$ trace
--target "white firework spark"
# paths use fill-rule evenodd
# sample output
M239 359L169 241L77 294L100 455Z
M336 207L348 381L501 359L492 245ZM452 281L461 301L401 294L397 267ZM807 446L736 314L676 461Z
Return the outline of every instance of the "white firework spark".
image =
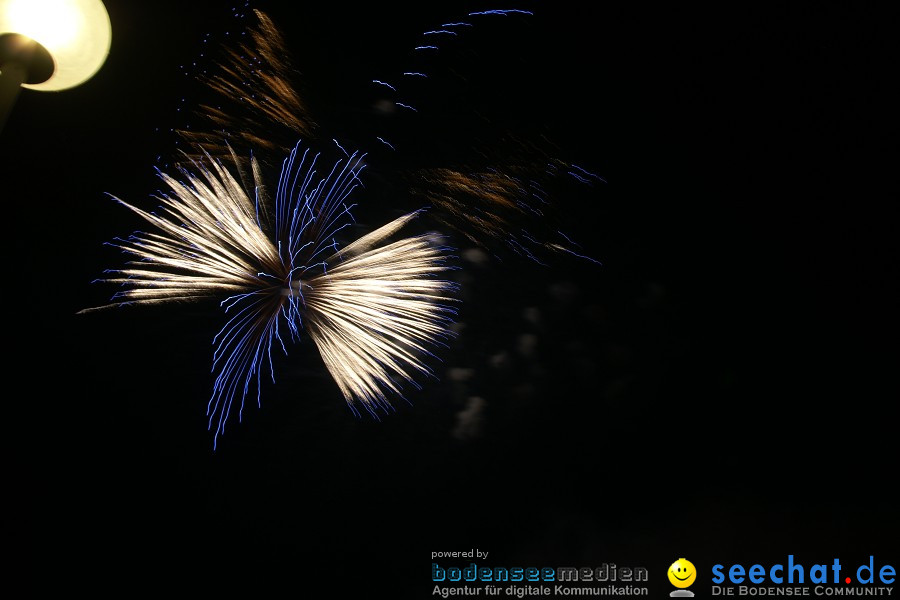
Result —
M126 286L109 306L198 300L218 296L230 318L214 339L213 367L217 374L207 413L216 438L223 433L235 399L240 399L239 417L254 377L259 402L260 380L265 363L273 374L271 347L276 340L285 349L280 332L283 324L295 340L305 326L348 404L355 411L358 404L371 413L390 406L388 394L399 394L403 381L415 384L415 376L432 374L424 357L452 333L448 328L454 312L449 306L454 285L435 276L448 268L448 254L437 235L426 235L388 240L417 214L404 215L339 250L334 235L352 223L348 198L358 185L364 157L354 154L335 163L324 178L315 171L319 156L295 148L284 162L272 208L261 184L258 165L252 162L257 198L252 200L230 172L216 161L198 165L199 177L183 169L184 181L160 174L171 193L163 196L160 214L151 213L116 199L156 227L156 233L138 232L113 244L137 258L124 269L114 271L104 280Z

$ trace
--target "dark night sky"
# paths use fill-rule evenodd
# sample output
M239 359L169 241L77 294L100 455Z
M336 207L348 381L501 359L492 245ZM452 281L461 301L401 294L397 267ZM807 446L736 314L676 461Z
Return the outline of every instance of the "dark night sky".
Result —
M567 156L609 181L564 200L564 226L603 267L568 259L544 267L519 259L477 265L461 258L461 336L447 349L440 376L380 423L352 417L307 339L276 363L278 379L213 454L203 415L212 381L210 340L222 322L214 306L198 305L74 315L79 309L104 303L113 290L90 282L123 259L103 243L140 226L107 192L149 207L157 158L174 148L165 130L182 125L195 88L179 68L201 52L203 35L229 28L229 3L108 1L114 45L102 72L78 89L56 95L24 91L0 139L7 227L7 323L12 332L4 421L11 447L11 536L31 589L71 585L105 597L136 589L252 589L286 582L300 593L315 578L339 581L341 598L365 589L429 598L431 551L483 547L502 565L641 564L661 572L678 556L690 556L702 573L716 562L777 561L792 553L813 560L874 555L899 563L896 496L888 486L896 479L897 319L896 149L890 72L897 72L891 16L821 8L664 8L554 3L473 37L475 108L519 132L547 134ZM286 30L312 102L336 136L363 139L369 112L366 82L404 69L419 33L485 5L441 1L413 11L387 6L350 10L338 2L287 10L261 3ZM361 217L376 224L400 208L374 193Z

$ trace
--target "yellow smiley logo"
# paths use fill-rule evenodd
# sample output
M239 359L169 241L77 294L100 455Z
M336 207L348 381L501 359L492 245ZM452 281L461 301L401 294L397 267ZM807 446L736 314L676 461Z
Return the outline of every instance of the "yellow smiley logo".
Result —
M696 570L693 564L689 561L683 558L679 558L669 567L668 574L669 581L677 588L687 588L696 580Z

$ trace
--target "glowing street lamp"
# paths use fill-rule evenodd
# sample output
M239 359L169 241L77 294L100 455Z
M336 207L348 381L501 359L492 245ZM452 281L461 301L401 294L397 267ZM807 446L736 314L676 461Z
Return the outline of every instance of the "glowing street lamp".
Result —
M101 0L0 0L0 130L13 105L21 87L42 91L58 91L74 87L86 81L100 69L108 54L111 41L111 28L108 14Z

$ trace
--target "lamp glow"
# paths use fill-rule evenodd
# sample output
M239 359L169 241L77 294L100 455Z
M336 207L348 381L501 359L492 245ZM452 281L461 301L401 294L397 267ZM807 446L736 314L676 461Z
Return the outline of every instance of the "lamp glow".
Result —
M88 80L100 69L108 54L111 42L111 28L108 14L101 0L0 0L0 35L9 33L27 36L42 46L52 57L54 69L52 75L45 81L34 83L23 83L22 87L43 91L57 91L74 87Z

